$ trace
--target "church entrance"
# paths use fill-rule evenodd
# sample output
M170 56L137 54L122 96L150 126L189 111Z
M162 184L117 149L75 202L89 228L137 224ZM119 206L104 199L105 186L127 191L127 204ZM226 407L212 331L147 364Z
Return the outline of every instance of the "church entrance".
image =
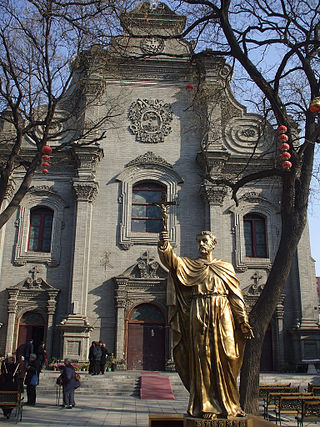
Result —
M164 370L165 362L165 321L162 311L156 305L144 303L139 305L134 308L129 316L128 323L127 356L127 369L132 370Z
M23 350L23 346L29 339L33 338L34 352L36 353L39 346L44 340L45 336L45 322L41 314L35 311L31 311L23 314L24 315L20 318L19 325L18 337L17 348L17 354L22 356Z

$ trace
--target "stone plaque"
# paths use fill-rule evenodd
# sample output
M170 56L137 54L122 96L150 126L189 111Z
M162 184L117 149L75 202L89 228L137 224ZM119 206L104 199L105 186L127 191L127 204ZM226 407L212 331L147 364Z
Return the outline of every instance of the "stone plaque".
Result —
M67 355L73 355L80 356L81 342L79 341L73 340L75 341L68 340L67 345Z
M172 120L172 115L173 115L170 104L164 103L160 100L138 99L130 105L128 116L131 123L129 128L136 137L137 141L145 143L155 143L164 142L164 137L168 135L172 130L170 125Z

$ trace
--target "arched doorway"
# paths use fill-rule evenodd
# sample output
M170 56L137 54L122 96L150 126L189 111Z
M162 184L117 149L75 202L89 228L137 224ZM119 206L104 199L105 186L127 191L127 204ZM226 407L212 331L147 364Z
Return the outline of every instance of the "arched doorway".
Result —
M29 311L22 315L19 321L19 325L17 345L17 353L22 356L23 350L23 346L29 339L33 338L34 351L36 352L41 342L43 342L45 337L45 328L46 324L42 316L39 312L35 311Z
M143 303L135 307L130 313L128 321L127 369L132 370L137 370L141 369L148 370L164 370L165 360L165 322L163 314L159 307L152 304Z

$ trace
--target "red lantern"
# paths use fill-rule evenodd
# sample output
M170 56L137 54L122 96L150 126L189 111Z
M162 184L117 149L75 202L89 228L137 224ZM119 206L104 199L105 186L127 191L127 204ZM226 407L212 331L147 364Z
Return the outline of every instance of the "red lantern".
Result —
M289 160L291 158L291 154L288 152L286 151L281 154L281 159Z
M42 158L43 161L49 161L50 160L50 156L46 155L43 155Z
M288 169L290 169L292 167L292 163L290 161L286 161L282 163L282 167Z
M286 133L287 131L287 127L283 125L282 125L278 127L277 132L280 133Z
M47 154L51 154L52 152L52 148L50 146L46 145L44 146L43 146L41 151L43 152L41 153Z
M290 149L290 145L288 143L284 143L280 146L280 150L283 151L285 151Z
M43 161L42 166L46 168L49 167L50 167L50 164L48 162L44 162Z
M310 111L314 113L318 113L320 110L320 105L310 105Z
M318 113L320 110L320 97L318 97L314 98L310 103L310 105L309 107L310 111L314 113Z
M187 84L185 88L187 91L192 91L194 88L195 87L191 84Z
M285 134L283 134L279 136L278 139L280 141L288 141L289 137Z
M45 169L42 170L43 174L48 174L49 170L48 172L48 169L43 168Z

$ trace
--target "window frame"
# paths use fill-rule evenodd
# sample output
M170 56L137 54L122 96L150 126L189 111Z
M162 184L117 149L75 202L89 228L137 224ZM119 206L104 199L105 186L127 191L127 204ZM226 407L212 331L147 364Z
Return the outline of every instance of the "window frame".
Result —
M149 231L134 231L133 228L133 224L132 219L139 220L144 220L148 221L149 220L162 221L162 216L158 217L144 216L146 217L138 216L133 216L133 207L136 206L150 206L153 204L150 202L144 202L146 203L138 202L134 202L134 194L135 190L139 185L143 185L150 184L154 185L154 192L158 192L162 194L164 193L167 198L166 189L167 191L166 186L163 185L154 181L148 180L145 180L134 183L132 187L132 194L131 217L131 229L132 233L140 232L149 233L151 232ZM139 188L140 191L152 191L152 189L151 189L146 186L146 187ZM163 230L158 230L157 233L161 232ZM158 186L158 189L155 188Z
M17 236L14 253L14 264L20 266L30 263L45 263L50 266L56 266L60 264L61 246L61 236L64 223L63 224L64 209L68 206L62 197L48 186L43 186L39 187L33 187L29 190L18 209L18 217L15 223L17 229ZM41 206L53 210L53 218L51 236L51 243L50 252L38 251L33 251L29 250L29 243L30 221L31 213L32 209Z
M244 240L246 243L246 239L245 222L250 223L251 235L251 243L252 255L247 255L246 244L245 245L245 256L248 258L268 258L267 238L266 221L264 216L255 212L249 212L243 216L244 236ZM263 222L264 240L264 246L263 244L264 251L264 255L262 256L257 255L257 251L256 228L256 222Z
M54 215L54 211L50 208L46 206L36 206L30 209L30 215L29 229L28 244L28 251L33 252L50 252L51 250L52 236ZM30 243L31 233L33 225L32 224L32 219L33 215L40 215L40 220L39 231L39 235L37 239L37 249L30 249ZM43 250L43 245L44 241L43 237L45 225L45 218L51 216L50 245L50 250Z
M143 181L153 181L158 182L166 188L167 200L170 202L176 201L177 205L170 206L168 210L168 230L170 241L175 247L179 226L176 219L177 214L178 196L178 184L183 183L183 179L179 176L167 162L150 152L148 152L133 161L118 175L116 179L121 182L120 194L118 200L119 204L122 205L121 216L119 223L119 244L123 250L127 250L133 245L157 245L159 233L145 232L132 232L131 224L132 191L134 184Z
M256 269L260 268L270 270L275 254L275 249L279 243L281 227L281 220L279 208L255 191L250 190L238 199L238 206L230 206L229 211L232 215L232 225L231 223L233 238L233 263L236 270L241 273L247 271L248 268ZM243 219L245 215L253 213L260 215L265 218L265 227L266 241L267 257L255 258L246 256L244 233L244 223Z

